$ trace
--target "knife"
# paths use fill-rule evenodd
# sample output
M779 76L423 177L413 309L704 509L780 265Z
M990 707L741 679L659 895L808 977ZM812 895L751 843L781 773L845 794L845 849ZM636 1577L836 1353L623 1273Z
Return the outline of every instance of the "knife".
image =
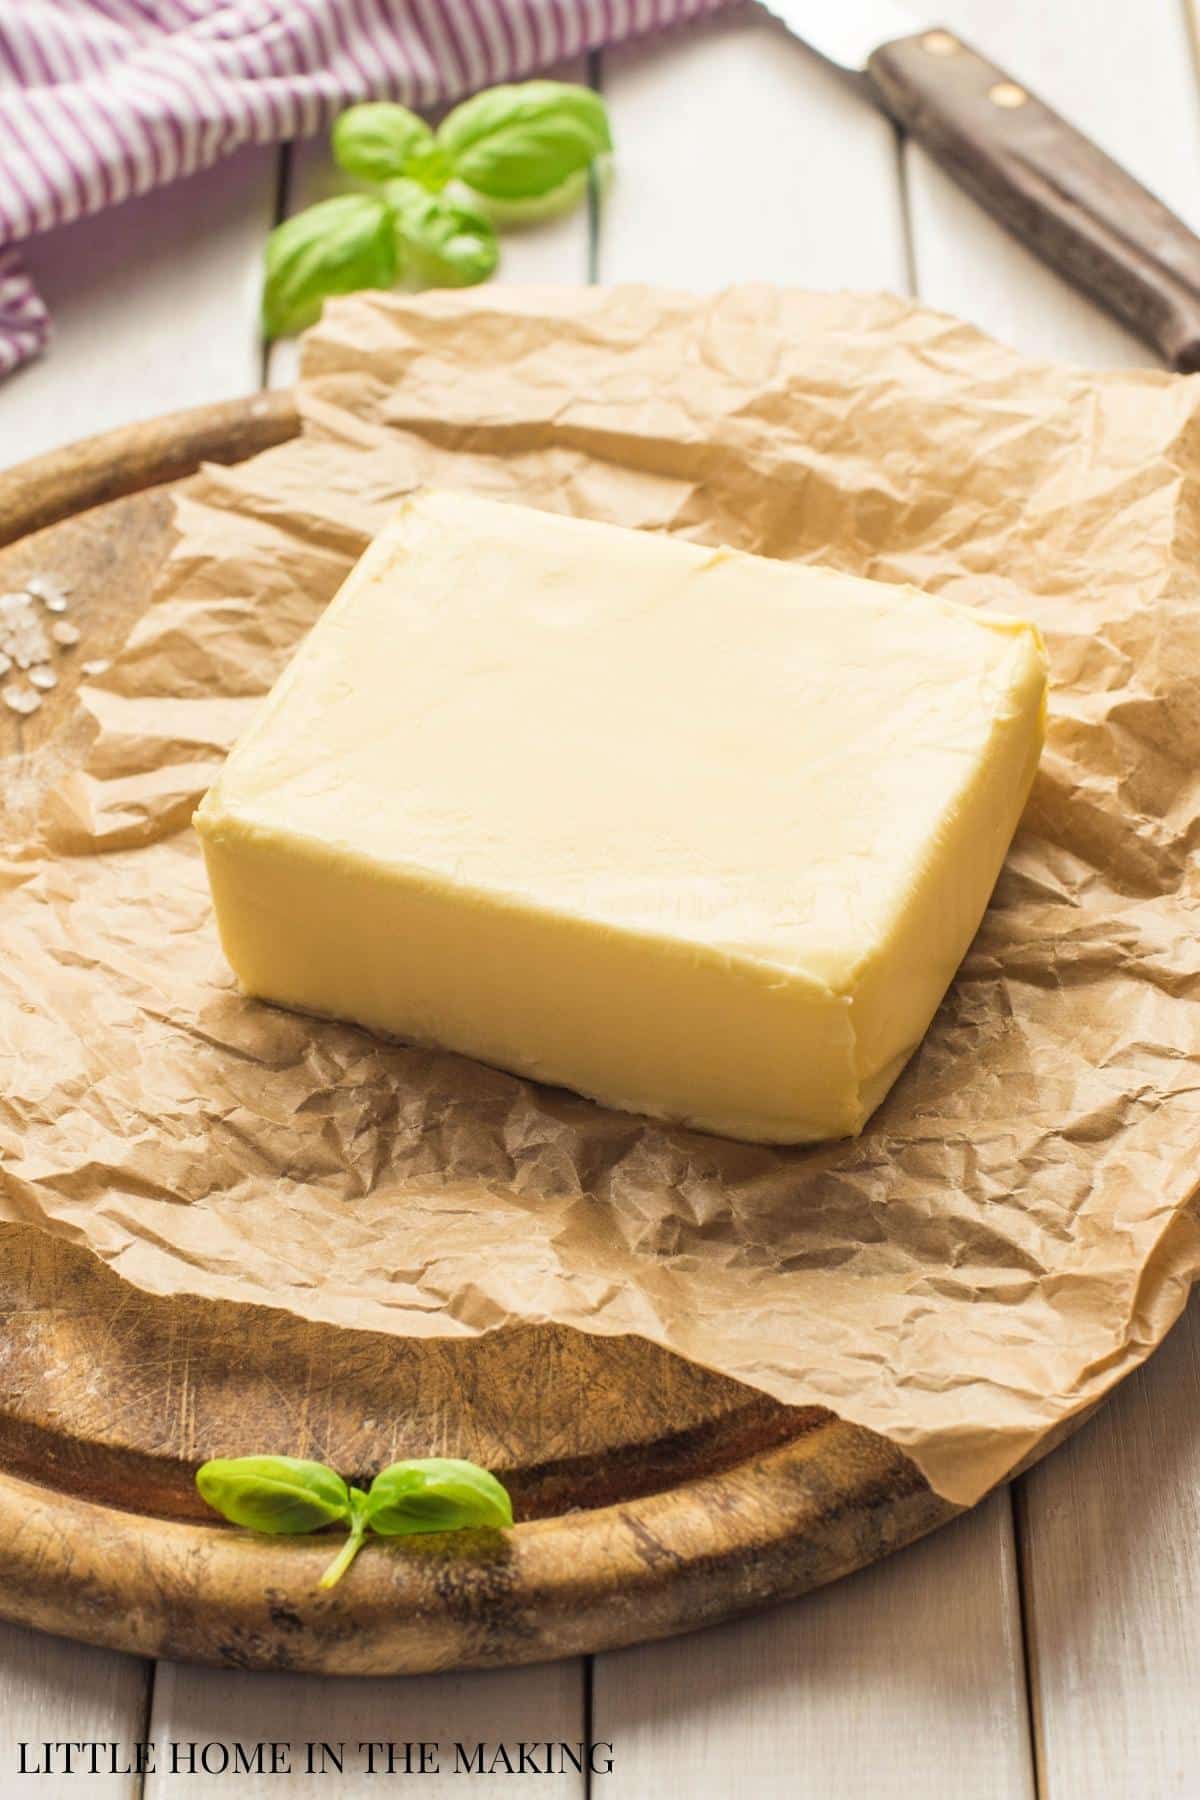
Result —
M1200 370L1200 239L1164 204L1033 93L941 25L922 26L891 0L763 0L766 7L789 31L826 60L863 78L870 95L905 132L922 144L956 182L1028 247L1143 338L1177 371Z

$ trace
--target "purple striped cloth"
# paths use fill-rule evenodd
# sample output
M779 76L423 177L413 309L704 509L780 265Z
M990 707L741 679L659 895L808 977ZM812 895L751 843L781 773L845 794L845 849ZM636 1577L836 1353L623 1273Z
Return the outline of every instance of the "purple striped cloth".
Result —
M421 108L502 80L518 78L595 47L716 9L724 0L0 0L0 376L41 350L51 325L45 308L11 245L208 165L239 147L317 133L349 102L384 95Z

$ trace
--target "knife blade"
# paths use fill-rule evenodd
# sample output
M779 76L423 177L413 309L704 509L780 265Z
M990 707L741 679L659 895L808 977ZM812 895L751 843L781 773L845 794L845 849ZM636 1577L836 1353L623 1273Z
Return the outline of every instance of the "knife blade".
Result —
M763 0L764 5L793 35L826 60L849 73L865 75L869 56L879 46L918 34L929 27L892 0Z
M948 27L916 20L892 0L762 0L765 7L793 35L828 61L858 77L877 104L930 154L961 187L1029 248L1155 348L1170 366L1185 373L1200 370L1200 239L1160 200L1027 87L974 50Z

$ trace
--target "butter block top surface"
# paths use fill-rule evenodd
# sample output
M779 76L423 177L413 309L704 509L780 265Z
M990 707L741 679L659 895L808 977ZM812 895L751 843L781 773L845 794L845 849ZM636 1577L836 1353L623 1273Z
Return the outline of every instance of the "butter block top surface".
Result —
M989 843L985 901L1036 764L1045 679L1039 636L1031 626L896 586L437 491L409 499L361 559L233 753L196 817L202 833L286 834L318 856L343 855L612 928L694 945L698 953L763 963L847 992L896 937L921 885L936 885L973 793L986 799L980 771L1009 734L1024 738L1008 765L998 857Z

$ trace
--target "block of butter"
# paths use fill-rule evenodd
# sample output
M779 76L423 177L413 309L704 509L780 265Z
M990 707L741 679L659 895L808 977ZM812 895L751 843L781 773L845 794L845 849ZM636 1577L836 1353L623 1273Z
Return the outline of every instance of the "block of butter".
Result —
M898 587L448 492L409 499L365 553L232 753L197 813L224 951L248 994L468 1055L613 1105L740 1138L785 1143L857 1134L921 1039L980 921L1031 785L1042 741L1046 670L1034 628Z

